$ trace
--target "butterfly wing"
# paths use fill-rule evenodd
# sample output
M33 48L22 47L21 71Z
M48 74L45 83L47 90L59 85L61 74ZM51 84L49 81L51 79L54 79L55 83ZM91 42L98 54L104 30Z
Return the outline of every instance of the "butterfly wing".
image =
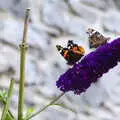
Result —
M82 56L84 56L85 51L83 47L81 46L76 45L78 44L74 44L72 40L69 40L67 46L67 48L63 47L59 45L56 45L57 49L67 62L68 65L73 65L74 64L81 59Z
M97 31L93 29L91 29L89 28L87 33L89 34L89 47L92 48L96 48L104 44L106 44L109 39L110 41L110 37L105 37Z
M81 46L77 46L73 47L70 51L69 49L68 55L69 55L68 59L68 63L66 64L73 65L74 64L82 58L80 57L83 57L85 52L84 48Z

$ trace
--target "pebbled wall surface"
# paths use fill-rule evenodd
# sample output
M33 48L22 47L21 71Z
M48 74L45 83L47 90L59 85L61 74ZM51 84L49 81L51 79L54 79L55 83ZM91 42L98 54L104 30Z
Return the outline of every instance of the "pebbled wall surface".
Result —
M34 107L38 109L51 100L51 99L60 94L60 91L56 88L55 83L59 76L68 69L66 62L61 56L56 49L55 44L66 45L68 39L73 39L77 43L83 46L86 50L86 54L90 52L88 41L88 37L86 33L87 28L91 27L94 28L112 39L120 35L120 0L0 0L0 90L4 89L8 89L10 78L14 77L16 81L11 106L11 110L16 114L17 109L18 93L19 71L19 43L22 38L22 34L24 18L24 12L26 8L31 8L31 22L29 26L28 37L29 48L28 52L26 70L26 80L25 87L26 85L25 100L25 110L29 107ZM61 107L54 106L47 109L34 119L35 120L88 120L120 120L120 64L117 66L102 77L98 83L91 85L87 92L78 96L73 95L73 93L69 92L58 101L61 103L63 103L75 112L68 110ZM0 107L0 112L2 109Z

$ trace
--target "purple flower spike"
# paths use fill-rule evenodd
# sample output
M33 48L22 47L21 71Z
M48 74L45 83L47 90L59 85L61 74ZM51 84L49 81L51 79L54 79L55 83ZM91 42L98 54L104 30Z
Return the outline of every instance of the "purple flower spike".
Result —
M92 84L90 83L96 82L104 73L108 72L110 68L112 68L117 65L117 64L120 60L120 38L118 38L116 39L110 43L108 43L99 47L95 51L90 53L83 58L79 63L75 64L72 68L68 69L65 73L61 75L59 79L56 83L57 86L61 91L65 92L69 91L73 91L74 93L79 95L80 93L85 92L87 88Z

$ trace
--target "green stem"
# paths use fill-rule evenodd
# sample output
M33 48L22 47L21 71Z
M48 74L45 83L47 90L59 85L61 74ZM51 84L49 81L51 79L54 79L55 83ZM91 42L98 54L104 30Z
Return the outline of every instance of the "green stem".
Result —
M34 117L43 111L47 108L52 105L66 93L62 93L54 99L48 104L41 109L37 111L37 112L30 116L26 119L24 120L28 120Z
M20 76L19 91L19 96L18 111L18 120L22 120L23 119L23 115L24 103L24 90L25 76L25 67L26 53L28 46L26 42L27 38L27 32L28 28L29 16L30 9L26 9L25 21L24 24L23 39L21 44L20 45L20 53L21 51L20 56Z
M11 79L10 85L7 98L6 103L3 110L1 120L5 120L8 113L8 110L11 98L13 93L13 89L14 81L15 80Z

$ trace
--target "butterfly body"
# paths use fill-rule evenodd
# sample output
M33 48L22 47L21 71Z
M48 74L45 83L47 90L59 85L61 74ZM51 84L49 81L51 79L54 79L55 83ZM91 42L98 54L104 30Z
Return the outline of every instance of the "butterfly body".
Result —
M76 45L78 44L74 44L72 40L69 40L67 46L68 47L63 47L59 45L56 45L57 48L60 53L64 58L67 62L68 65L73 65L74 64L82 58L80 57L83 57L85 52L84 48L81 46Z
M104 37L102 34L95 30L91 28L89 28L87 33L89 34L89 47L92 48L96 48L102 45L107 43L110 39L110 37Z

